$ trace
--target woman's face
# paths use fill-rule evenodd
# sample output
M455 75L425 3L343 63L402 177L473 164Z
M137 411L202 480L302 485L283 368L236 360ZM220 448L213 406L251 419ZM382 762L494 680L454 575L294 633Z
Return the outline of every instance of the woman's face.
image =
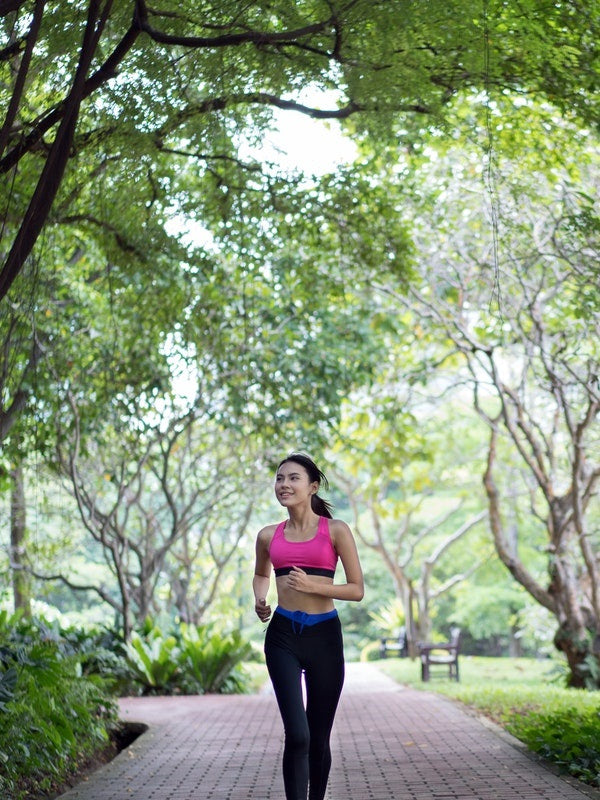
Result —
M287 461L280 466L277 471L275 481L275 492L277 499L282 506L289 507L310 501L311 496L318 491L319 483L315 481L311 482L308 474L305 468L301 465L292 461Z

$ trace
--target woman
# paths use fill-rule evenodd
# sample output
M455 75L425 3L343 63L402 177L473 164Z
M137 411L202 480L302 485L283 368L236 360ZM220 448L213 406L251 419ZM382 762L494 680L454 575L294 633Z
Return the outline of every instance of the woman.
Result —
M341 626L334 605L334 599L360 601L364 593L363 576L353 535L345 522L332 518L329 505L317 493L322 482L327 487L326 478L309 457L294 452L279 464L275 480L275 496L288 513L287 521L263 528L258 534L256 545L256 564L253 585L256 613L263 623L272 618L267 629L265 643L266 662L284 724L285 738L283 772L286 800L307 800L324 800L331 763L329 739L344 679L344 662ZM271 608L266 603L272 566L275 570L278 604L271 618ZM346 583L334 584L333 580L338 557L344 568ZM305 673L306 709L303 700L301 677Z

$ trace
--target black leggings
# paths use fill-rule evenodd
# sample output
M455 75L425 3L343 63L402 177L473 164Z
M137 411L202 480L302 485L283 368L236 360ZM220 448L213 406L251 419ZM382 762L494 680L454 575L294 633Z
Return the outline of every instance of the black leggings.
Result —
M344 662L341 624L337 616L315 624L303 626L275 612L266 632L265 647L266 662L283 721L285 736L283 771L286 800L306 800L309 785L308 800L324 800L331 763L329 740L336 710L344 680ZM303 701L301 679L303 671L305 676L306 694L306 709Z

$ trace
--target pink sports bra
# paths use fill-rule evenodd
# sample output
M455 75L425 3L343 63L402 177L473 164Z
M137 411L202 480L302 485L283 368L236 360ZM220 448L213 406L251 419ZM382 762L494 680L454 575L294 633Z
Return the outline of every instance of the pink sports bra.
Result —
M320 516L318 526L317 533L311 540L296 542L285 539L284 531L286 522L281 522L277 527L270 544L270 558L277 577L288 574L295 565L309 574L334 577L338 556L331 541L328 519Z

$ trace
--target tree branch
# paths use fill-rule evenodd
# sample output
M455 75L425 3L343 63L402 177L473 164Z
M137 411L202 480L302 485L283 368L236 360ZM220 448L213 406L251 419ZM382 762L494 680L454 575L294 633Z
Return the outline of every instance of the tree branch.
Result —
M49 574L40 573L30 567L20 567L37 579L48 582L53 581L59 581L74 591L90 591L95 593L105 602L118 612L122 613L122 608L111 595L108 589L90 584L78 584L74 583L68 578L61 573ZM18 568L11 564L12 569Z
M493 551L490 551L487 556L479 559L465 571L455 574L442 583L434 590L430 590L430 597L434 599L439 597L443 594L448 591L456 585L464 581L472 575L482 566L486 563L493 554Z
M513 555L506 539L500 513L500 503L499 492L493 477L493 468L496 456L497 429L493 427L491 432L486 469L484 475L484 485L488 499L490 524L497 552L501 560L513 576L529 593L539 603L555 614L557 613L557 603L550 593L541 586L525 568L521 561Z
M10 13L16 11L20 8L26 4L27 0L0 0L0 17L6 16Z
M37 40L45 6L45 0L36 0L35 6L29 31L26 38L26 44L19 67L15 83L2 128L0 130L0 156L4 151L9 139L11 129L19 108L34 47Z
M146 33L152 40L162 44L193 48L217 48L229 46L236 46L249 43L257 45L294 43L299 39L322 32L332 27L332 18L293 30L281 32L257 31L248 31L211 37L183 36L167 34L152 27L148 20L148 13L145 0L137 0L134 20L140 31Z
M442 541L433 551L429 557L424 562L431 565L435 564L448 548L470 530L477 524L488 516L488 510L484 510L467 521L462 525L452 534Z
M44 225L61 183L68 159L76 127L85 86L85 77L95 54L99 39L109 14L112 0L107 0L103 10L99 9L100 0L90 0L86 25L79 60L71 89L65 103L63 116L37 185L0 275L0 300L6 295L32 249Z

